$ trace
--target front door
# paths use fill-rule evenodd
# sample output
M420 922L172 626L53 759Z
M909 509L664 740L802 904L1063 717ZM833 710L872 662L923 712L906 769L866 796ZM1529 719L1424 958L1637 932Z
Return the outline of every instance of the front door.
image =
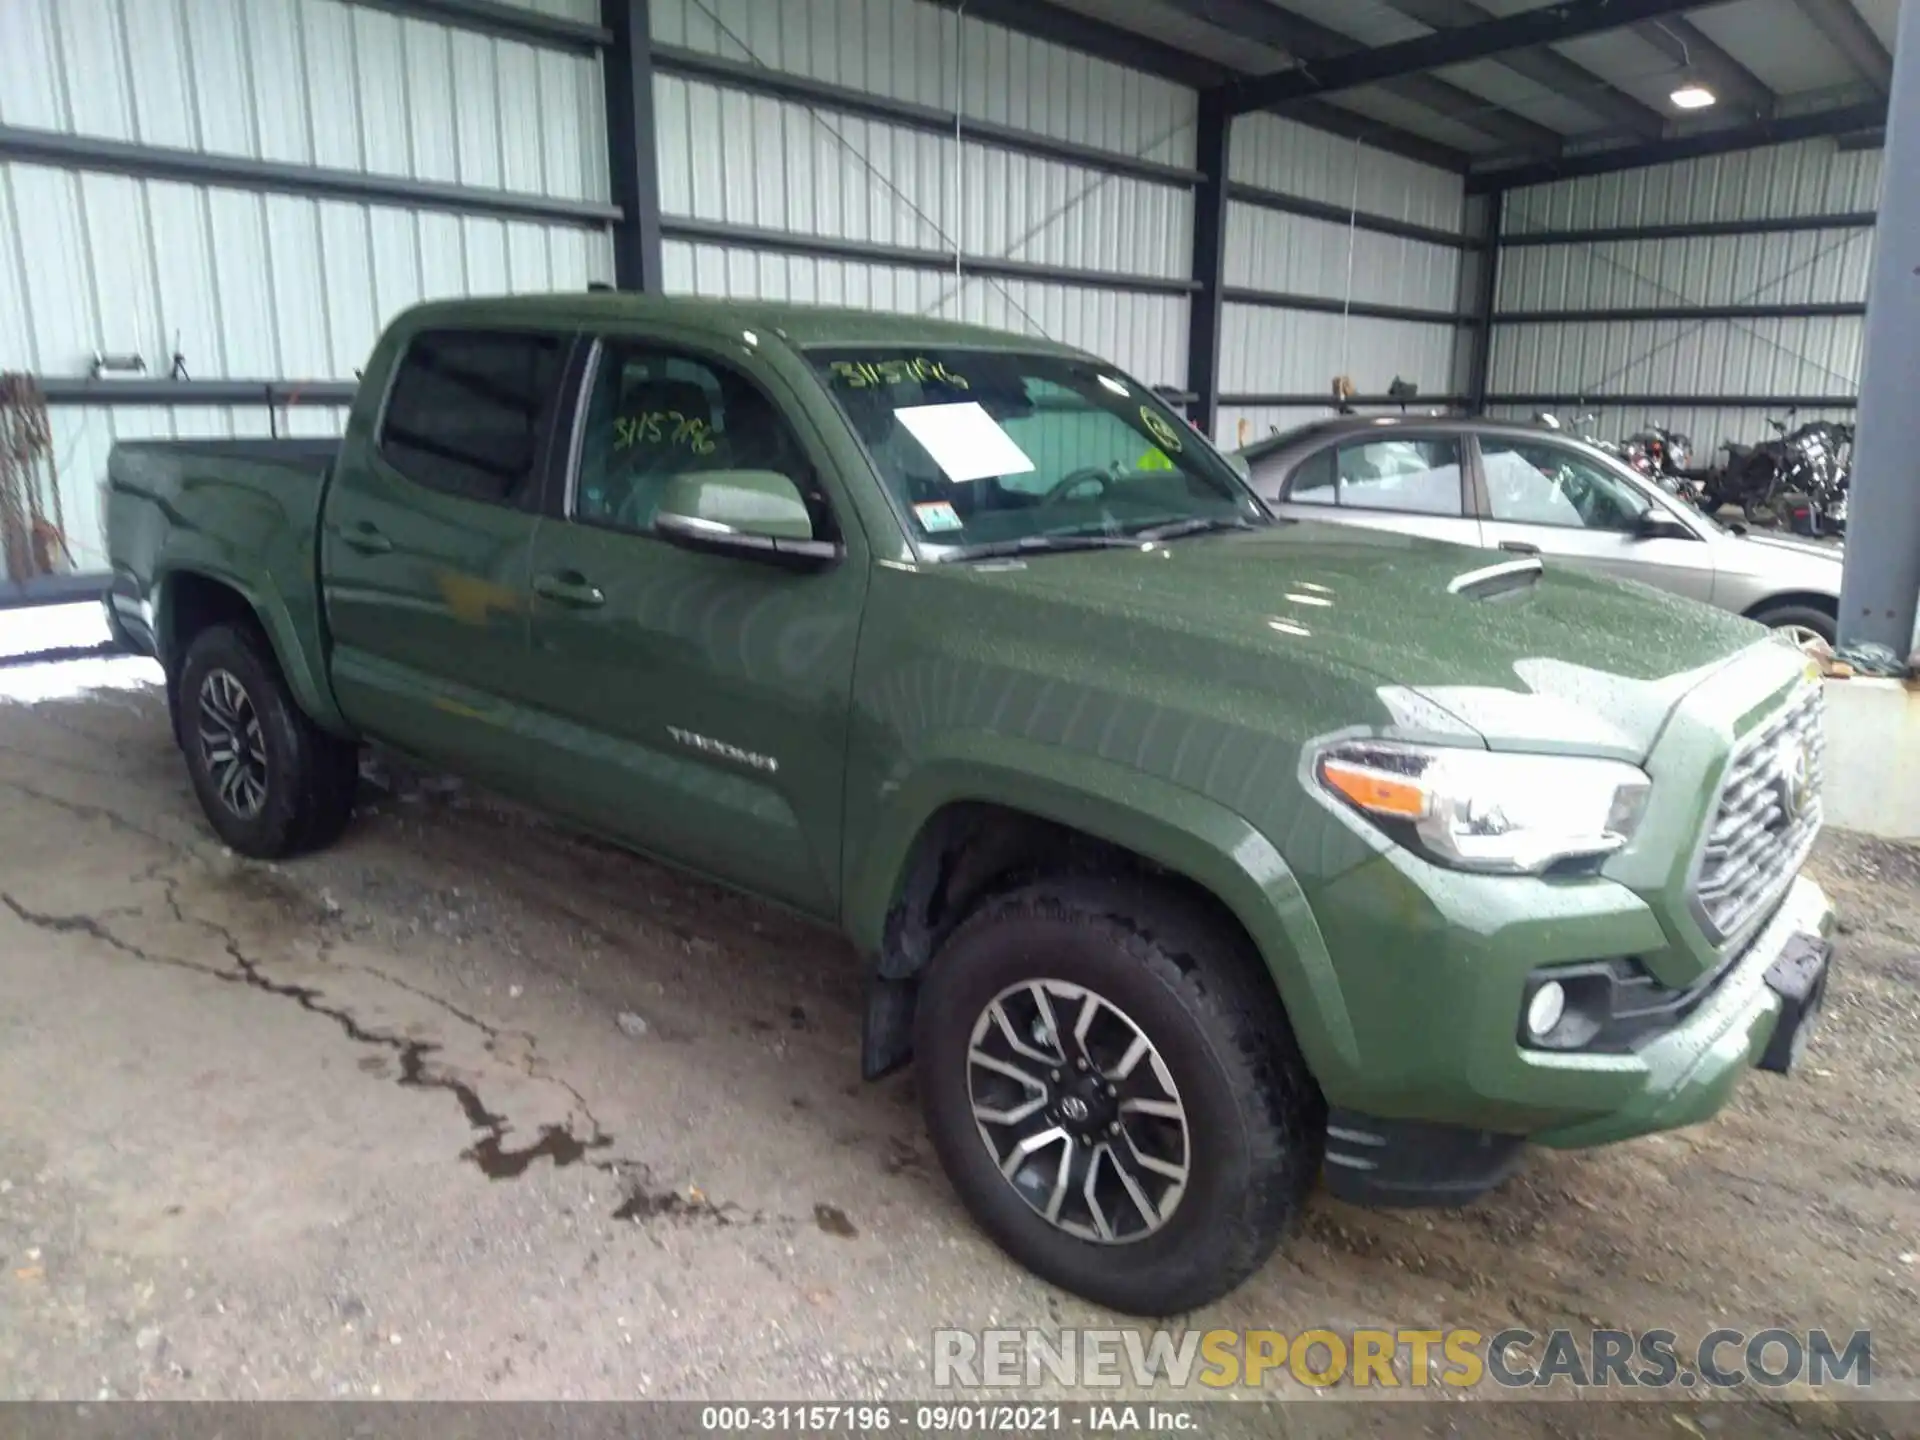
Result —
M610 835L693 869L770 894L817 915L831 916L837 901L845 743L854 653L866 573L862 539L822 486L818 447L796 429L772 397L780 381L694 347L661 339L609 338L593 364L571 485L535 537L531 567L533 657L544 692L553 804ZM757 560L682 548L654 528L654 513L670 478L695 471L776 471L796 481L813 512L815 538L843 538L848 557L825 571L799 572Z
M1486 532L1489 545L1522 550L1619 578L1633 580L1704 602L1711 600L1714 576L1712 546L1701 539L1641 535L1640 522L1658 502L1598 460L1561 443L1483 434L1478 441L1487 500Z
M528 568L550 435L571 338L542 332L444 330L413 335L396 367L377 434L349 437L326 496L321 563L335 693L344 713L357 727L434 762L496 780L513 772L510 711L524 683L528 656Z

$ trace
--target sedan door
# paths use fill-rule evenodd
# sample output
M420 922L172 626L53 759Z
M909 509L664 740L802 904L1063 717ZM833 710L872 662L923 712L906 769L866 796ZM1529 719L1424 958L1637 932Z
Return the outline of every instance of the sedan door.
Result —
M1714 584L1714 546L1682 515L1600 458L1556 441L1483 432L1478 438L1481 480L1485 494L1483 527L1489 545L1557 560L1618 578L1633 580L1700 601L1712 601ZM1650 514L1677 522L1656 535L1647 533L1643 524Z
M1422 536L1474 547L1482 546L1482 528L1469 503L1471 488L1463 465L1464 441L1459 435L1412 435L1397 430L1390 435L1350 438L1318 450L1298 463L1286 482L1277 509L1288 516Z

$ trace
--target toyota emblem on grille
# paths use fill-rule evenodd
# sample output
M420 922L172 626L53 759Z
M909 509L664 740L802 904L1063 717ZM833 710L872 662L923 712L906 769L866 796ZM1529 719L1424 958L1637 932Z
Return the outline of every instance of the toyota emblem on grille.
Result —
M1777 758L1777 782L1782 810L1787 821L1793 823L1801 819L1812 803L1813 791L1810 757L1806 745L1796 739L1789 739L1780 746Z

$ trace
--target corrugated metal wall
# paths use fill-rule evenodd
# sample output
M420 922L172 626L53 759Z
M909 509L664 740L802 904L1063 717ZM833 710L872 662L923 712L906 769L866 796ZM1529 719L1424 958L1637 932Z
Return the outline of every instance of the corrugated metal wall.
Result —
M0 0L0 125L570 200L605 201L608 171L598 62L593 58L327 0ZM0 368L57 377L83 376L94 352L141 355L150 374L166 375L177 349L193 379L351 380L389 316L420 298L583 286L612 275L605 231L584 225L503 219L85 172L17 162L0 164ZM105 566L95 493L113 438L268 433L264 411L61 406L53 414L70 546L78 570ZM284 434L336 429L337 411L303 408L274 422ZM594 0L552 0L539 8L589 19Z
M1764 318L1508 323L1495 326L1490 388L1495 395L1561 393L1588 397L1584 409L1597 411L1596 434L1624 433L1650 422L1672 424L1708 448L1728 439L1750 442L1767 436L1768 407L1688 405L1687 397L1852 396L1858 389L1864 321L1857 315ZM1503 247L1496 303L1500 312L1702 306L1864 304L1873 250L1873 231L1856 227L1770 233ZM1882 151L1839 152L1831 142L1814 141L1524 189L1506 196L1502 235L1586 228L1774 220L1872 211L1878 204ZM1674 396L1671 404L1608 407L1609 395ZM1525 414L1532 406L1494 406L1498 413Z
M943 254L1019 261L1159 279L1183 277L1189 267L1193 196L1188 188L1015 152L718 85L659 75L655 83L662 215ZM1126 156L1185 166L1193 161L1195 96L1177 86L915 0L653 0L654 41L932 107L960 110L963 115ZM737 244L668 241L665 272L668 291L843 303L984 323L1080 345L1115 361L1151 384L1185 386L1186 300L1111 286L966 276L874 260L805 258Z
M1429 397L1457 393L1455 327L1451 321L1389 320L1231 302L1224 315L1221 389L1226 395L1329 394L1334 375L1348 375L1362 394L1382 394L1396 377L1414 382ZM1226 282L1233 287L1449 312L1459 305L1462 253L1454 247L1366 230L1236 201L1229 206ZM1320 132L1277 116L1256 113L1234 120L1229 175L1236 182L1369 215L1456 233L1463 229L1465 201L1462 177ZM1215 438L1229 444L1333 413L1332 403L1322 406L1225 405L1218 416Z

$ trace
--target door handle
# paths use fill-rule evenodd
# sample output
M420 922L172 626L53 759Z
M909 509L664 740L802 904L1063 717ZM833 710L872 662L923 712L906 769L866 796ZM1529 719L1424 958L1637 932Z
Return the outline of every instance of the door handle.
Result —
M363 521L341 532L342 541L351 548L365 554L384 554L392 551L394 543L370 522Z
M1499 548L1503 551L1524 555L1537 556L1541 553L1538 546L1528 542L1513 540L1504 540L1499 542Z
M594 608L603 605L606 598L603 591L575 572L563 572L538 576L531 584L535 594L554 603L572 608Z

